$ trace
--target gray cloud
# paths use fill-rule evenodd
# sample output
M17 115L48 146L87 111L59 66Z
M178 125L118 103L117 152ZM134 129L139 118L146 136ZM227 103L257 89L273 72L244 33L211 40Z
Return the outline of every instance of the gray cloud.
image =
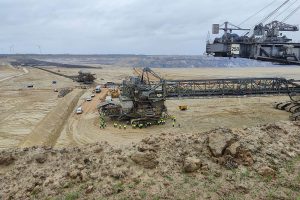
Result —
M263 6L272 0L263 3L259 0L246 1L238 0L221 0L217 1L207 0L123 0L53 0L49 1L43 0L0 0L0 7L1 28L0 37L0 53L8 53L10 46L14 45L15 53L38 53L38 44L42 47L43 53L78 53L82 54L95 53L125 53L148 54L202 54L205 50L205 42L212 23L221 23L228 19L233 23L238 24ZM244 25L249 28L284 0L277 0L273 7ZM300 16L297 12L288 22L296 25ZM300 40L299 33L289 33L288 35L294 37L296 41Z

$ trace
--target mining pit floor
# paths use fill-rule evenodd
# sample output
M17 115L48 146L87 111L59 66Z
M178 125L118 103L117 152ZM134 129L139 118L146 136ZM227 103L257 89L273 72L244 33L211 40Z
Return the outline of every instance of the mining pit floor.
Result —
M163 126L155 126L145 129L133 129L129 126L126 130L113 128L113 122L109 121L107 128L103 130L99 128L99 116L96 107L104 98L104 93L97 94L95 98L90 102L86 102L84 98L91 94L93 88L84 90L83 94L78 101L77 106L82 106L84 110L83 115L78 115L72 112L64 119L60 134L55 140L42 145L59 147L83 145L98 142L107 141L110 145L117 146L125 146L134 142L138 142L147 136L171 132L179 135L189 133L198 133L216 128L217 127L242 128L281 121L288 121L290 115L283 111L273 109L273 103L290 100L287 96L268 96L223 98L181 99L167 100L166 103L169 114L177 117L177 123L174 128L170 122ZM62 99L58 98L54 89L79 86L79 84L69 79L52 74L38 69L30 68L15 68L3 63L0 67L0 149L12 148L20 146L24 140L30 140L30 133L38 126L44 126L40 123L48 123L42 120L61 103ZM192 79L215 78L252 77L283 77L293 79L300 77L300 67L279 67L227 68L199 68L186 69L180 68L164 69L158 68L154 70L164 78L171 79ZM133 74L132 68L115 66L101 66L103 69L94 69L91 71L97 75L96 83L103 84L108 81L120 82L125 78ZM78 69L61 68L49 67L47 68L68 75L77 75ZM179 111L178 105L188 105L188 111ZM53 79L57 81L57 84L52 84ZM32 84L34 88L26 88Z

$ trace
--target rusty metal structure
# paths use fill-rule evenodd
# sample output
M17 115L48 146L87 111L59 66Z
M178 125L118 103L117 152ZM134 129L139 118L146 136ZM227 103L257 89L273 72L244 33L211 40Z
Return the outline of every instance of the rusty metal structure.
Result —
M104 103L99 106L99 111L116 120L126 120L132 123L143 121L155 121L161 118L165 113L167 116L167 109L164 103L167 99L178 98L220 97L233 96L277 95L299 93L300 95L300 81L294 80L289 80L282 78L246 78L224 79L189 80L166 80L162 78L149 68L144 69L139 71L135 70L136 76L129 77L128 79L124 80L121 86L121 93L119 99L120 103L108 102Z

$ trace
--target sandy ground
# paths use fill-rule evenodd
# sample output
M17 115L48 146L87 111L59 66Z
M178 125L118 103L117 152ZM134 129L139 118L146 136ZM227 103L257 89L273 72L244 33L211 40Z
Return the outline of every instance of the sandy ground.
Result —
M56 144L57 147L98 142L99 141L106 141L115 146L123 145L127 145L133 142L137 142L148 136L171 131L179 134L201 132L219 126L223 126L233 128L237 128L275 122L282 120L288 120L288 114L284 112L272 109L272 103L276 101L284 101L289 99L285 96L273 97L229 98L170 100L166 102L170 114L177 117L177 124L180 123L181 127L172 128L172 123L168 122L165 126L160 126L139 130L128 127L126 131L113 128L112 122L108 121L108 127L104 130L100 130L99 125L99 117L95 106L104 98L103 94L97 95L92 102L84 102L85 98L91 94L91 88L83 95L78 103L78 106L82 105L85 111L82 115L75 115L73 112L67 121L59 138ZM16 147L44 117L56 106L58 101L57 94L52 91L56 88L69 87L73 87L77 84L68 79L61 77L36 69L29 68L27 74L0 82L0 148ZM273 68L229 68L211 69L207 68L199 69L153 69L159 74L168 79L189 79L212 78L245 77L283 77L296 79L300 79L300 68L294 67L279 67ZM104 65L103 69L90 70L97 75L97 83L104 83L108 81L120 82L125 78L133 73L132 68L118 67L105 67ZM1 79L25 73L22 69L14 69L10 67L0 67L1 73ZM76 75L79 69L51 68L65 74L72 75ZM188 111L184 112L178 110L178 105L185 104L189 106ZM34 89L27 89L27 84L34 84ZM56 80L58 85L53 85L51 80Z
M187 133L197 133L209 130L218 127L242 128L260 124L270 123L288 119L289 114L275 109L271 106L275 99L278 101L286 101L288 98L284 96L280 97L253 97L249 98L199 99L170 100L166 102L169 114L176 116L176 123L174 128L170 119L165 126L155 126L145 129L134 129L128 126L126 130L113 127L113 122L107 119L108 124L105 130L99 128L99 115L97 110L88 108L82 115L73 114L68 121L56 146L60 147L68 145L82 145L92 143L96 141L107 141L110 145L119 146L128 145L134 142L138 142L144 138L151 135L157 135L163 133L175 133L179 135ZM181 104L188 105L190 110L184 111L180 111L177 106ZM90 107L85 104L94 104L98 100L94 98L93 102L85 102L82 107ZM122 127L126 123L121 123Z
M2 73L0 75L0 82L9 81L7 80L22 76L29 73L29 72L26 68L22 67L23 73L19 73L18 75L16 70L17 69L15 69L11 67L3 67Z
M33 129L57 104L58 99L57 94L53 90L57 88L74 85L74 83L70 80L52 75L35 69L25 69L25 73L22 68L18 69L7 66L0 66L1 79L6 79L0 83L0 148L16 147ZM26 88L28 84L33 84L35 88L31 89ZM56 86L52 85L52 80L57 80L58 82Z
M80 116L73 114L68 121L58 141L56 146L60 147L68 145L82 145L99 141L107 141L109 144L117 146L129 145L133 142L137 142L150 135L172 132L177 134L190 133L196 133L209 130L213 128L221 126L235 128L241 128L261 124L270 123L283 120L287 120L289 115L288 113L276 110L272 106L275 101L279 102L288 100L287 96L278 96L274 97L229 98L193 99L168 100L166 104L168 108L169 114L176 116L177 120L175 128L170 121L164 126L156 126L145 129L133 129L129 127L125 130L112 127L114 122L107 120L108 126L104 131L99 128L99 116L96 109L89 109ZM300 69L291 67L279 68L244 68L238 69L234 68L224 69L211 69L207 68L203 69L153 69L163 77L169 79L225 78L236 77L285 77L291 79L297 79L300 74ZM97 74L97 83L104 83L112 80L119 82L128 76L132 74L132 69L120 67L112 68L103 67L102 69L92 71ZM91 102L79 103L79 106L93 105L102 101L97 97ZM188 105L189 110L185 112L179 111L178 105ZM76 70L68 70L60 69L61 72L67 74L75 74ZM92 92L89 90L86 96ZM177 125L180 124L180 129Z

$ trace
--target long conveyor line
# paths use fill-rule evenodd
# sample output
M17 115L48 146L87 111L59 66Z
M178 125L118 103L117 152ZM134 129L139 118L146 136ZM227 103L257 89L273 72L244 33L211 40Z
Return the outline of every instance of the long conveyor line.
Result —
M300 86L299 81L293 80L288 80L284 78L236 78L234 79L217 79L195 80L165 80L164 88L166 98L183 97L195 97L218 96L232 96L255 95L273 95L295 93L300 93Z

